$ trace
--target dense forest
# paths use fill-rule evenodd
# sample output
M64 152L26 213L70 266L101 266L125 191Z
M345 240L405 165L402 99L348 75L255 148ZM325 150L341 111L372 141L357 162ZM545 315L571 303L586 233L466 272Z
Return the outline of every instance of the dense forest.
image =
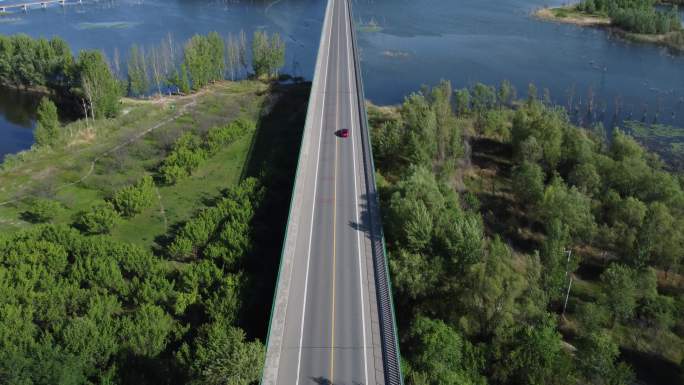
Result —
M198 90L210 83L227 78L233 79L238 75L247 75L250 63L255 77L265 79L277 76L279 68L284 65L285 45L277 32L271 35L264 31L256 31L252 39L251 52L247 50L248 40L243 31L237 37L230 35L227 40L215 32L204 35L195 35L179 48L170 35L159 44L145 49L136 45L132 46L124 64L117 50L110 61L100 50L81 51L75 58L66 42L59 38L45 39L34 39L26 35L0 36L0 84L16 87L46 89L59 101L76 109L87 118L114 117L119 111L119 99L121 95L138 96L149 94L152 90L158 94L176 92L187 93Z
M581 11L591 14L598 14L610 17L612 23L622 28L627 31L644 34L664 34L683 30L677 6L676 4L667 12L655 9L656 0L584 0L578 4L577 8Z
M118 217L136 215L136 208L146 203L151 179L144 179L137 185L119 192L109 201L94 205L92 211L81 214L72 226L43 224L9 235L0 235L0 382L7 384L102 384L125 383L147 384L178 383L224 384L227 378L235 384L249 384L259 378L264 349L260 342L246 340L244 332L235 324L243 305L243 287L251 277L242 266L250 248L252 222L263 193L258 180L248 179L227 191L212 207L201 211L182 228L175 239L190 239L192 252L183 256L184 265L174 266L172 257L160 256L139 247L117 241L105 235L87 235L108 232L108 224ZM36 221L49 221L49 210L36 209L33 214ZM49 209L50 203L37 205Z
M393 283L405 376L408 384L631 384L636 374L623 353L632 335L639 339L639 349L675 367L669 378L681 376L684 300L680 276L684 242L684 195L682 179L665 171L663 163L618 129L608 136L600 126L589 131L570 124L566 111L539 100L536 89L531 85L527 101L516 101L515 89L506 81L498 89L480 84L454 92L447 81L439 85L411 95L398 108L371 108L369 112L385 231ZM581 280L588 266L594 270L593 281ZM666 285L667 278L679 277L679 285ZM496 165L493 169L480 168L475 164Z

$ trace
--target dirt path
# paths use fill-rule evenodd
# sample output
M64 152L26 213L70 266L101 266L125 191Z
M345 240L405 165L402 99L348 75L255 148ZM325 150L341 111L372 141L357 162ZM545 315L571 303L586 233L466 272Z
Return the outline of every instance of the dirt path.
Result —
M160 212L164 220L165 231L166 230L168 230L168 221L167 217L165 213L165 209L163 204L161 195L157 186L155 184L155 191L159 202Z
M192 95L192 101L183 106L171 117L163 120L157 123L127 140L101 153L91 161L89 169L86 174L77 180L57 187L54 191L58 191L71 186L75 185L84 181L92 175L95 165L99 160L123 147L135 142L144 136L157 129L177 119L185 113L189 108L197 105L197 97L209 91L205 91ZM1 206L16 202L25 198L31 194L25 194L0 203Z

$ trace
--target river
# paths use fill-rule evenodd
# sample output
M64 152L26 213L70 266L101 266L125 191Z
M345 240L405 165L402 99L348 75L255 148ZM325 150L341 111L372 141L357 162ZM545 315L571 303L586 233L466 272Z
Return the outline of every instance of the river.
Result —
M565 0L512 0L492 2L477 0L354 0L355 21L364 26L358 33L366 97L377 104L399 104L405 95L425 84L435 84L441 79L450 79L456 88L479 82L497 84L506 78L516 86L519 96L525 96L528 83L534 82L541 92L546 87L555 103L575 107L582 103L581 112L592 99L596 113L591 119L612 123L617 109L618 121L626 118L684 126L684 55L675 55L660 47L631 43L610 36L602 30L539 21L529 15L540 6L562 4ZM0 17L0 34L26 33L33 36L61 36L75 49L100 48L111 58L116 48L123 56L132 43L147 45L156 44L170 33L178 43L197 33L217 31L224 35L244 30L249 34L259 28L281 33L287 44L286 72L311 79L325 2L321 0L234 1L146 0L113 0L65 7L54 6ZM6 95L8 91L0 90L0 156L30 147L34 101ZM586 123L590 120L581 113L574 117ZM16 0L4 0L5 5Z

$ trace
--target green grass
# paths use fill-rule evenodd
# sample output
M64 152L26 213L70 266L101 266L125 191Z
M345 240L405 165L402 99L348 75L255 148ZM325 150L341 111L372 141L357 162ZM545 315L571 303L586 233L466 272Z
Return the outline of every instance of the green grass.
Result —
M257 121L262 113L263 102L267 99L266 84L246 81L237 83L226 82L213 85L196 96L196 105L192 97L178 98L162 103L147 103L136 101L125 101L125 114L116 119L98 122L92 129L96 136L87 142L78 142L84 135L83 122L76 122L64 128L65 132L71 132L63 146L52 150L35 150L18 155L19 160L10 160L0 172L0 202L13 202L0 205L0 231L14 231L31 224L22 220L22 214L28 207L33 197L39 196L51 198L61 202L64 208L55 219L55 223L71 223L75 214L108 197L121 187L135 182L145 175L153 172L164 157L169 147L181 133L189 130L204 131L242 117ZM205 162L188 178L172 186L157 186L161 199L141 214L121 220L112 231L112 237L151 248L157 238L167 233L168 227L185 220L208 201L219 195L222 190L238 181L247 160L254 133L250 133L224 148ZM155 125L164 121L158 128L135 140L135 136ZM67 185L88 175L93 159L97 159L92 173L80 183ZM128 143L116 151L106 152L123 143Z

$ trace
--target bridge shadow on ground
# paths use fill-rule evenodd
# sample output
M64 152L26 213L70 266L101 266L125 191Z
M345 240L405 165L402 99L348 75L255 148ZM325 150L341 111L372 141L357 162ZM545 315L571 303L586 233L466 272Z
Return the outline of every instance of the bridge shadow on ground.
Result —
M283 85L272 85L270 103L264 109L264 113L261 117L241 177L256 177L261 181L265 189L265 194L262 202L258 208L253 223L252 250L245 260L245 271L250 278L244 290L247 295L241 311L239 326L245 330L249 338L259 338L265 343L282 248L289 212L291 194L293 188L311 84L308 82Z

